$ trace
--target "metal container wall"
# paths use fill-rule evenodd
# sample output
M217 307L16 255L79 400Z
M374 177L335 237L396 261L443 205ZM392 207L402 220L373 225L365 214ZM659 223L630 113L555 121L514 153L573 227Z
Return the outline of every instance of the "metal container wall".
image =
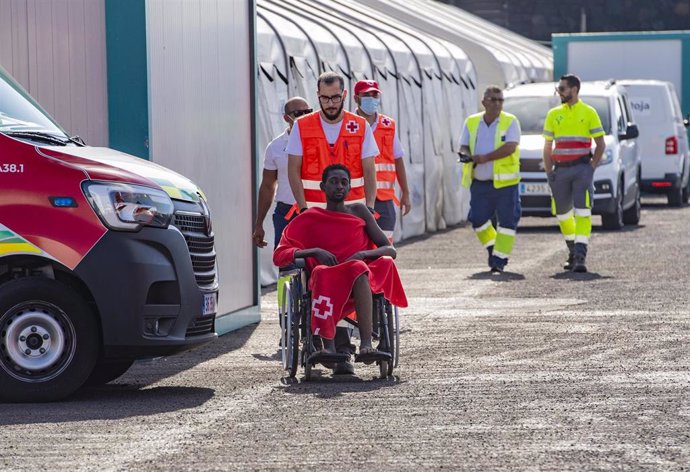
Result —
M0 4L0 63L61 125L71 135L79 135L91 146L108 146L108 115L106 69L105 16L104 0L2 0Z
M204 189L211 204L221 284L219 313L231 312L255 305L254 254L251 238L253 225L252 204L254 198L252 128L251 73L252 69L249 2L214 0L148 0L146 6L149 90L150 150L151 160L181 173L194 181Z

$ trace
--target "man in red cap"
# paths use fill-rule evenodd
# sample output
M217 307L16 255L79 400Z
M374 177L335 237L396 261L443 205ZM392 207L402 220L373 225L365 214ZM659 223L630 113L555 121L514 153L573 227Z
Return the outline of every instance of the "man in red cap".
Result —
M354 86L354 97L358 106L356 113L366 119L374 134L380 153L375 159L377 188L376 199L374 208L380 216L377 222L388 238L392 241L396 218L394 204L399 205L404 216L411 210L409 193L403 156L404 152L396 132L396 122L388 116L379 113L381 92L377 81L371 80L360 80ZM401 190L400 200L396 197L395 188L396 177Z

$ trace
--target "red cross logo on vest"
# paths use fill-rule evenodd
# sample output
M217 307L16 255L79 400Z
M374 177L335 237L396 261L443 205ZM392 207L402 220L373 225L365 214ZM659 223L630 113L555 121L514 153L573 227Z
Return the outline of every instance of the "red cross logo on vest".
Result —
M333 315L333 305L330 298L321 294L318 298L312 301L312 308L314 316L324 320Z
M356 133L359 129L359 125L356 121L352 120L350 120L346 125L346 129L352 134Z
M383 117L385 118L382 118L381 122L384 126L389 127L391 124L391 120L387 117Z

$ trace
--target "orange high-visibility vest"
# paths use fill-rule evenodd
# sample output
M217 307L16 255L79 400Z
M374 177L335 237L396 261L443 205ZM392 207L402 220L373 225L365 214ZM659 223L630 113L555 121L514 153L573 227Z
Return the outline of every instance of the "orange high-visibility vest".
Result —
M333 145L329 144L324 133L319 112L317 111L298 119L300 136L303 150L301 176L305 199L308 207L320 206L325 209L326 203L325 193L320 189L324 168L332 164L343 164L348 168L351 174L351 189L346 201L366 204L362 160L362 150L367 124L365 119L345 110L339 136Z
M375 160L376 170L377 192L376 199L383 201L394 200L396 205L400 205L395 193L396 170L395 165L394 149L395 129L396 125L393 119L380 113L378 117L377 125L374 131L374 136L379 149L379 155Z

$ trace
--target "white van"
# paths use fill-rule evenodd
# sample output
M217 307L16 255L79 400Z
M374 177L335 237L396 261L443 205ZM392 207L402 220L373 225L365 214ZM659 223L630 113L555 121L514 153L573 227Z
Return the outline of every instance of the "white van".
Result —
M609 82L582 82L579 96L583 101L596 109L600 117L605 133L606 151L594 174L593 213L601 215L604 229L620 229L626 224L638 225L640 217L640 153L636 141L638 131L632 117L625 88L610 80ZM551 216L551 195L542 160L544 141L542 136L544 121L547 113L551 108L560 105L560 99L555 93L555 83L544 83L526 84L507 88L504 92L504 110L517 116L521 126L520 157L520 189L522 212L524 216Z
M690 153L686 128L689 124L683 117L674 86L669 82L654 80L622 80L618 82L626 88L635 120L640 130L638 141L641 150L642 164L642 177L641 182L643 191L667 194L668 204L676 207L688 202L688 180L690 173Z

